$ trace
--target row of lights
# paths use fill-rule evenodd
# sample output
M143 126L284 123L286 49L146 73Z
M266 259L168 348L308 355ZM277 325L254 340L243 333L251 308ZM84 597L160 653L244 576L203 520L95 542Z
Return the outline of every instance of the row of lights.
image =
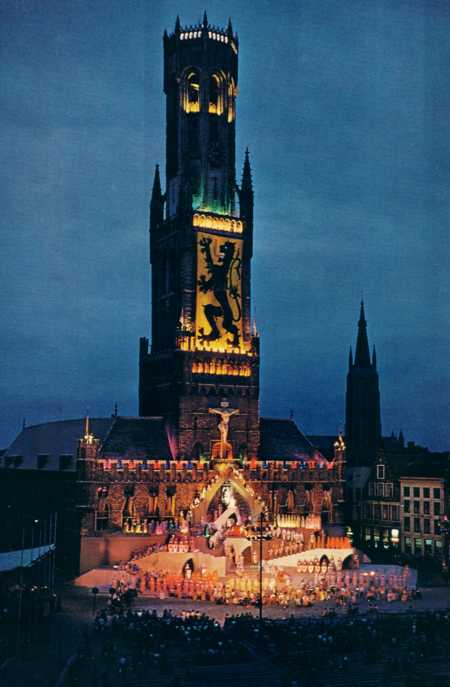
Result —
M202 31L189 31L191 32L181 33L180 36L180 40L185 40L201 38L202 34ZM222 34L208 31L208 37L213 40L216 40L223 43L228 43L228 37Z

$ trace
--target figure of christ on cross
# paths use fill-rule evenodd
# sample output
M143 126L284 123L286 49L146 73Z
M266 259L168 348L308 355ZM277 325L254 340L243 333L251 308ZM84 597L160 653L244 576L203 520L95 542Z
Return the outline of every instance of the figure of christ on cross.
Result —
M223 460L227 443L230 419L234 415L239 414L239 409L230 408L228 402L224 401L220 403L220 408L209 408L209 413L215 414L220 416L220 422L218 423L218 427L220 434L220 458Z

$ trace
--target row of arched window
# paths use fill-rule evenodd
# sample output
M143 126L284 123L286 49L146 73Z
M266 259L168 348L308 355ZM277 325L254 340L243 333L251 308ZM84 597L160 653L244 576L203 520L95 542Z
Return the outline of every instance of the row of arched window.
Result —
M234 100L236 93L235 83L232 77L228 83L225 77L221 72L214 72L209 77L207 83L207 94L205 99L208 105L208 112L212 114L223 115L227 106L228 122L234 121ZM200 72L194 68L190 68L185 72L182 82L182 106L184 111L188 113L200 112L202 105Z

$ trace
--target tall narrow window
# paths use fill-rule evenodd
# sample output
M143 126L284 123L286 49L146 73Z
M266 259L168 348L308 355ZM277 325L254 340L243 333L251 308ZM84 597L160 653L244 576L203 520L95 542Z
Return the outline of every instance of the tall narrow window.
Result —
M209 113L214 114L221 115L223 112L223 104L222 81L218 74L212 74L209 81L209 107L208 109Z
M183 109L188 113L200 112L200 84L198 72L194 70L187 73L183 95Z

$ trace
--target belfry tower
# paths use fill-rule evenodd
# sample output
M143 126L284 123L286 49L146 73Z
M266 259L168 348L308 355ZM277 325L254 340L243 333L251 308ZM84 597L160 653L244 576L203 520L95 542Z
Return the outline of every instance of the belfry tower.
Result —
M173 456L188 457L208 456L218 436L218 418L210 409L221 407L234 411L228 435L233 455L257 456L259 440L259 340L251 325L250 302L250 270L253 238L253 192L249 157L246 151L241 187L237 186L235 172L235 136L238 69L238 41L229 22L227 29L219 29L210 25L205 13L202 24L183 28L178 17L172 35L164 34L164 90L166 98L166 191L162 192L158 166L155 173L150 208L150 246L152 309L152 331L151 350L147 337L140 340L139 414L164 416L170 433Z
M349 467L369 465L373 462L381 442L381 428L380 405L379 380L377 369L375 347L371 359L367 334L367 323L365 318L364 303L361 301L357 340L354 361L351 347L349 358L349 368L347 376L346 403L346 429L347 463Z

